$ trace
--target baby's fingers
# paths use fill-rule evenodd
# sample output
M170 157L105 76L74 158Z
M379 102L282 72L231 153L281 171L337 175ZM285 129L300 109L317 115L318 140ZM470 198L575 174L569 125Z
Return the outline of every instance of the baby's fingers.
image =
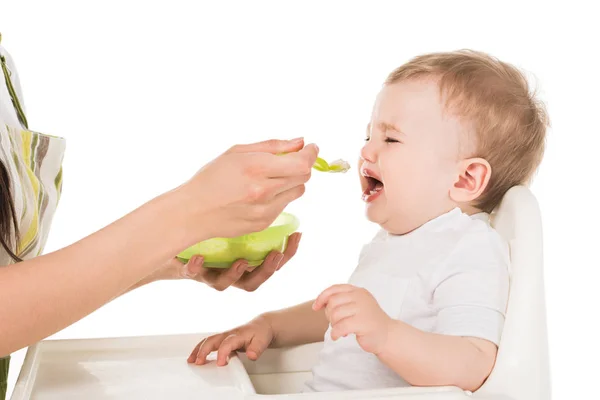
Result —
M264 350L268 348L269 344L264 341L256 336L254 336L247 347L246 351L246 355L250 360L255 361L261 356Z
M357 304L353 303L349 303L330 309L327 307L328 318L332 326L334 326L343 320L356 315L358 310Z
M348 336L349 334L356 333L356 329L355 318L351 317L347 317L339 321L334 325L332 325L331 334L331 339L334 341L338 340L339 338Z
M201 342L199 344L192 354L188 360L189 362L195 362L196 365L202 365L206 363L206 360L209 354L214 351L217 350L220 344L223 340L225 336L224 334L220 334L209 337L205 339ZM189 361L195 352L196 357Z
M196 361L198 353L202 345L206 339L207 338L205 338L197 344L191 353L187 360L188 363L193 363Z
M246 341L243 336L234 334L227 337L221 344L218 349L217 360L217 366L223 366L227 365L229 355L239 349L245 348Z
M337 284L339 285L334 285L323 291L317 298L312 306L313 310L317 311L325 307L328 303L331 297L337 294L351 292L355 289L354 286L347 284Z

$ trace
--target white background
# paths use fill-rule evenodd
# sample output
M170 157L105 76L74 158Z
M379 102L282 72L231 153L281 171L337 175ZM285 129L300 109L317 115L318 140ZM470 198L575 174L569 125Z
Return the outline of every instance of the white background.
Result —
M233 144L267 139L302 136L319 144L323 158L356 161L375 95L388 72L419 53L467 48L486 51L530 72L552 119L546 156L532 189L540 202L544 225L548 319L554 399L592 398L598 371L598 229L597 203L600 91L597 39L600 35L595 14L572 1L562 7L486 2L419 3L399 2L224 2L144 1L55 1L3 0L0 4L0 29L5 47L12 55L20 72L31 129L68 138L64 191L47 250L56 250L92 232L157 195L183 182L205 163ZM355 265L360 247L377 229L364 219L356 172L343 175L314 174L305 196L288 208L299 217L304 235L298 255L258 291L250 295L234 289L219 293L194 282L160 282L120 298L53 337L58 338L94 337L216 331L237 325L266 310L288 306L314 297L328 285L345 281ZM24 351L15 354L10 380L14 384Z

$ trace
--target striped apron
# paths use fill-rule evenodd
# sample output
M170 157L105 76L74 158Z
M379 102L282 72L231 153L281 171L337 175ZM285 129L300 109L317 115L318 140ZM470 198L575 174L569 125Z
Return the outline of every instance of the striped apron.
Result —
M62 164L65 148L64 139L43 134L29 130L25 114L20 85L16 69L9 54L0 46L0 66L3 70L0 74L0 159L7 171L11 184L11 188L20 235L20 241L16 245L16 254L22 259L30 259L42 254L48 236L50 225L60 197L62 186ZM0 354L0 400L4 400L6 395L8 371L10 355ZM9 265L15 262L0 245L0 267Z

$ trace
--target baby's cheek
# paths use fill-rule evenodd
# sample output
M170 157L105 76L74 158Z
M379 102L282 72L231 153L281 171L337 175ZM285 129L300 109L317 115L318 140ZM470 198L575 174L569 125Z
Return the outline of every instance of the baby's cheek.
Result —
M397 205L405 205L403 200L409 192L413 190L408 182L404 185L400 185L394 181L391 185L386 185L385 191L386 197L389 201L390 205L393 207Z

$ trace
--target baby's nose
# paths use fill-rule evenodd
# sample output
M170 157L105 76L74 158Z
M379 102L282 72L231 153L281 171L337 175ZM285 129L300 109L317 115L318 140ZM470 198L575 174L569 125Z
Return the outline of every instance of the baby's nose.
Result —
M377 153L374 144L373 145L371 141L369 141L362 147L360 155L362 160L372 163L376 163L376 155Z

